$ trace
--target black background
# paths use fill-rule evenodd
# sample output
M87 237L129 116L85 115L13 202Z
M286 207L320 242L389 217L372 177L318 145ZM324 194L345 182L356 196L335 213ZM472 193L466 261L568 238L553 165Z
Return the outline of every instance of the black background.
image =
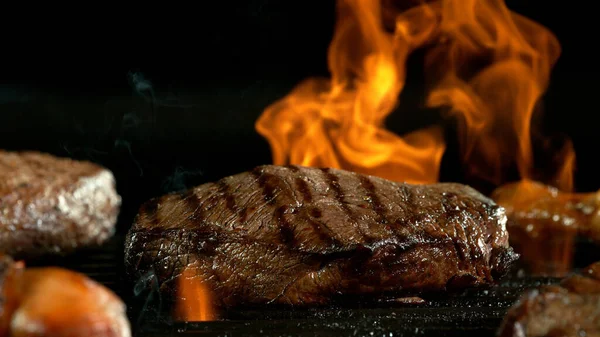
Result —
M130 8L105 3L83 7L74 6L5 10L2 28L4 32L0 65L0 147L12 150L32 149L98 162L113 170L117 178L119 190L124 199L124 216L130 217L141 203L150 197L240 172L271 161L269 145L254 130L254 123L265 107L287 93L305 77L327 74L326 53L333 31L335 12L334 1L283 1L255 0L236 3L228 1L200 2L187 4L147 3ZM596 48L598 17L595 11L568 2L532 1L508 1L509 7L551 29L559 38L564 50L553 74L550 88L545 98L545 120L552 130L566 133L573 139L577 152L576 186L581 192L600 189L599 166L596 162L598 126L599 70ZM426 114L413 118L423 99L419 81L423 70L417 53L409 62L408 86L405 90L401 108L388 120L388 127L398 133L414 129L436 117ZM463 181L454 141L450 139L442 170L442 180ZM135 86L142 77L152 85L152 92Z

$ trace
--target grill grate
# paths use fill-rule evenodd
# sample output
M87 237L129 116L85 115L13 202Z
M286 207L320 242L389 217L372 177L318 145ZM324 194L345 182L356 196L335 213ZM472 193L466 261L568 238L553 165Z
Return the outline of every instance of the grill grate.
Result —
M47 266L58 266L82 273L111 289L122 296L123 294L123 285L124 276L122 272L123 268L123 238L120 236L115 236L101 247L86 248L64 257L52 256L28 262L27 263L28 267Z
M413 336L417 335L436 336L462 336L471 334L479 336L494 336L506 311L526 288L555 283L558 279L548 278L522 278L514 277L493 288L487 289L470 290L461 294L432 300L423 305L399 305L371 306L365 305L350 307L337 307L324 309L288 310L257 309L232 312L227 312L227 321L165 325L161 324L147 325L143 327L143 336L306 336Z
M539 277L520 277L516 274L508 276L498 286L487 289L470 289L460 294L432 298L425 304L414 305L390 303L386 304L366 304L355 300L352 306L341 304L335 307L306 309L281 309L267 308L232 311L226 313L226 320L214 322L174 323L170 321L168 313L153 310L160 302L155 293L147 292L134 296L132 283L126 280L123 271L123 236L114 238L103 247L85 250L63 258L52 258L39 261L34 265L58 265L84 273L115 291L129 304L129 313L135 336L284 336L462 336L467 335L494 336L507 310L526 289L546 284L556 283L559 279ZM575 263L578 268L600 259L598 250L590 243L582 241L577 245Z

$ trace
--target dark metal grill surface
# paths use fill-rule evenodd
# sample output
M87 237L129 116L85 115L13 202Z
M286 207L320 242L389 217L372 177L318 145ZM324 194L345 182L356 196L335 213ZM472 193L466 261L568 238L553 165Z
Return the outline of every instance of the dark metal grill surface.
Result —
M459 294L430 298L426 304L417 305L399 304L367 304L357 301L350 305L339 305L335 307L310 309L251 309L228 312L225 320L212 322L193 322L187 323L173 322L168 312L160 311L162 301L150 290L134 293L135 285L127 280L123 272L123 237L118 235L102 248L89 249L64 258L55 258L37 262L36 265L58 265L84 273L112 289L128 303L129 314L135 336L163 337L170 336L388 336L494 336L506 311L526 289L546 284L556 283L559 279L519 276L516 272L508 276L497 286L487 289L471 289ZM576 248L575 266L579 268L600 259L600 252L590 243L581 241Z

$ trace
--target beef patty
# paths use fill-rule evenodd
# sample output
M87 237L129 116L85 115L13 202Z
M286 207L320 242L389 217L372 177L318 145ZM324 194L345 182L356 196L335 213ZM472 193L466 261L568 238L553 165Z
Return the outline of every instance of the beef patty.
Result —
M68 253L82 246L101 244L113 234L121 200L115 189L114 175L108 170L89 162L58 158L48 154L33 152L8 152L0 150L0 253L20 257L33 257L45 254Z

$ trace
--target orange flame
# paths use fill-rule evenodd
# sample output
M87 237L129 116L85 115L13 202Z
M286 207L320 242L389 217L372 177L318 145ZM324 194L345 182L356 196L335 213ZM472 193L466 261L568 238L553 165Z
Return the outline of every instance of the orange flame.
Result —
M185 268L182 274L178 279L178 300L176 304L175 313L177 319L188 322L193 321L212 321L218 318L212 304L212 295L209 287L198 278L194 266L190 265Z
M274 163L343 168L393 179L419 183L433 182L437 180L441 158L445 149L441 129L434 127L416 132L402 138L384 129L384 120L394 110L399 94L404 86L406 73L404 65L409 54L428 40L432 34L436 18L434 12L427 7L415 10L398 19L395 35L388 33L382 26L381 7L378 1L339 1L336 32L329 50L329 67L332 73L332 79L310 79L301 84L287 97L267 108L256 124L257 131L268 139L272 148Z
M435 85L429 95L427 104L432 107L449 106L452 114L463 118L462 143L464 159L474 174L498 184L506 180L502 174L516 162L521 178L530 179L535 177L531 136L531 121L536 105L548 84L551 70L561 51L560 44L552 33L537 23L509 11L503 0L470 0L450 1L446 0L441 7L440 35L444 42L436 45L427 56L426 67L433 75ZM560 188L571 189L572 161L565 161L566 167L558 169L558 184ZM478 69L472 65L483 60L486 65Z
M400 181L428 183L437 181L442 156L445 150L441 129L434 126L400 137L385 129L385 118L394 110L406 80L406 60L416 48L427 47L426 68L431 90L427 94L426 106L448 108L452 115L461 119L462 153L471 174L500 184L506 179L504 172L516 165L522 179L535 178L531 122L537 103L547 86L551 70L561 51L557 39L547 29L509 10L502 0L439 0L421 4L404 11L395 7L391 1L356 0L338 0L338 18L328 57L331 79L309 79L302 83L286 97L267 108L256 123L256 130L268 140L272 150L274 163L341 168ZM557 170L556 185L567 190L572 188L572 172L574 161L565 159ZM574 158L574 153L569 146L563 158Z

